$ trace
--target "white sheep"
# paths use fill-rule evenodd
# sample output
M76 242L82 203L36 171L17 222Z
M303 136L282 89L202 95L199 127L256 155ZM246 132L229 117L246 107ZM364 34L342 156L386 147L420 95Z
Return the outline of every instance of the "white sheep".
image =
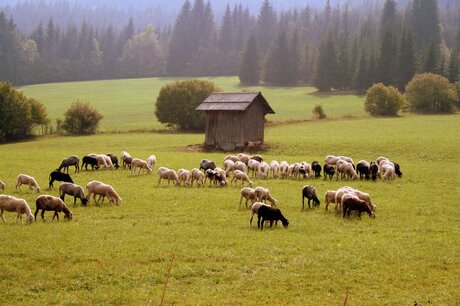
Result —
M106 170L108 167L107 161L104 156L105 155L99 154L97 154L91 153L87 155L95 158L97 158L96 159L100 168L101 166L103 170Z
M225 161L224 159L223 167L224 165L224 170L228 173L232 171L234 171L235 167L235 163L234 161L230 159L226 159ZM244 163L240 162L241 161L237 161L239 162L244 165Z
M27 204L26 200L7 195L0 195L0 216L3 222L6 222L4 215L4 211L17 212L17 216L16 223L20 219L22 224L22 214L27 214L27 219L26 224L32 223L35 219L28 204Z
M118 195L111 185L106 184L99 181L91 181L86 185L87 197L89 202L91 195L93 195L93 199L96 204L98 204L102 197L102 200L101 205L103 202L105 197L109 198L109 203L114 203L112 204L120 205L122 201L121 197ZM96 195L100 195L99 196L98 200L96 200Z
M335 199L335 209L336 211L340 211L341 209L341 199L344 194L347 193L353 192L355 189L349 186L345 186L338 189L337 188Z
M353 167L352 163L348 162L344 160L341 160L337 161L337 180L340 173L343 179L344 177L354 180L358 178L357 174Z
M339 157L333 155L329 155L325 157L324 162L325 164L332 165L336 165L337 161L341 160L340 159Z
M339 159L344 160L352 164L354 164L354 163L353 159L347 156L338 156Z
M60 197L64 202L65 196L67 194L73 196L74 196L74 205L76 205L76 199L79 197L83 205L87 204L88 200L85 195L82 187L72 183L64 182L60 185L59 189L59 193Z
M21 189L20 187L22 184L26 184L29 186L29 190L32 190L32 192L40 192L41 190L41 189L38 185L38 184L34 178L28 175L24 174L20 174L17 178L16 191L19 187L19 190Z
M288 177L289 163L286 161L282 161L281 160L280 165L281 178L285 178Z
M277 160L272 160L270 164L270 169L273 178L278 178L279 176L280 169L280 165Z
M393 163L389 162L381 161L379 169L380 169L379 173L382 175L382 179L385 180L392 180L397 177L396 176L395 171L395 167Z
M107 168L113 169L115 168L112 161L111 157L107 155L102 154L98 154L105 160L105 162L107 166Z
M129 168L131 163L132 157L128 152L124 151L122 151L121 154L122 159L122 163L123 169L125 169L127 165Z
M164 167L160 167L157 171L159 178L157 186L161 186L160 185L162 179L167 179L168 181L168 187L169 185L171 180L174 181L175 186L180 187L180 184L178 176L175 170Z
M328 207L330 203L336 203L335 201L336 195L336 191L334 190L328 190L325 194L325 210L328 210Z
M309 178L312 171L312 169L311 164L308 163L304 161L302 162L301 162L298 168L298 173L303 175L303 178Z
M265 206L270 207L270 206L264 203L260 202L256 202L252 204L251 211L250 226L252 226L252 222L254 214L258 214L258 211L261 206Z
M256 173L258 170L260 163L259 161L252 159L251 158L248 162L248 170L251 171L252 169L252 177L256 176Z
M249 187L252 187L253 183L249 178L247 174L246 173L239 170L235 170L233 174L233 177L231 181L231 183L232 185L234 181L236 186L237 185L237 181L240 180L241 180L242 184L243 185L245 181L247 182Z
M239 161L235 163L233 171L235 170L239 170L243 172L248 173L248 169L247 165L243 162L241 161Z
M242 162L247 165L248 165L249 159L250 161L250 156L244 153L240 153L239 152L238 157L240 160Z
M203 172L202 172L198 169L197 168L193 168L191 171L191 186L193 186L193 182L196 180L197 187L203 187L204 181L204 177L205 179Z
M224 164L225 162L225 161L230 160L234 162L234 163L238 161L241 161L239 157L234 155L229 155L225 157L224 160Z
M180 182L184 182L184 185L187 186L191 186L191 182L192 176L191 171L182 168L178 170L177 173Z
M267 162L262 162L258 165L256 177L264 179L268 179L269 171L270 167Z
M147 159L147 163L150 167L153 170L155 163L156 165L157 160L155 155L150 155Z
M276 199L271 196L269 191L268 188L266 188L258 186L258 187L255 188L255 195L257 199L257 201L262 202L268 201L270 202L272 207L275 206L276 208L276 204L279 202Z
M296 163L289 165L288 172L288 177L295 178L299 177L298 176L299 171L300 167L300 163Z
M243 198L247 201L245 201L246 208L248 208L247 204L248 200L250 200L252 204L257 201L257 198L255 193L255 189L254 189L250 187L243 187L240 192L241 196L239 204L239 208L241 209L241 205Z
M147 161L137 158L133 158L131 162L131 173L135 173L136 168L139 168L138 173L139 175L141 171L143 169L145 169L147 173L151 173L152 172L152 168Z

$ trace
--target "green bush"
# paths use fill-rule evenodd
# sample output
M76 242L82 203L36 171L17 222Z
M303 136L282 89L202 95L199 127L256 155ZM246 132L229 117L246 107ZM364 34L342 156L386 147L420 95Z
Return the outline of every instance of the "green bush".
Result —
M73 103L70 107L64 114L64 120L59 128L71 135L84 135L95 134L100 122L103 117L98 111L87 102L78 101Z
M213 82L201 80L187 80L183 81L179 81L166 85L162 87L156 102L156 107L155 114L159 121L169 126L176 127L183 130L204 131L205 125L205 117L203 112L197 111L194 109L201 103L213 92L220 91Z
M32 98L28 98L20 92L14 89L12 85L8 82L0 82L0 140L15 140L28 137L32 134L33 127L38 125L45 124L48 122L46 110L42 104Z
M421 113L451 113L455 111L455 105L457 102L457 94L454 85L450 84L447 78L433 73L416 74L413 79L406 85L406 97L409 109L414 112Z
M368 89L365 99L364 110L374 116L397 116L398 112L403 104L404 102L404 98L402 94L398 90L398 89L392 86L386 86L382 83L377 83Z
M325 119L326 117L326 115L322 106L323 105L315 105L315 106L312 111L314 118L319 119Z

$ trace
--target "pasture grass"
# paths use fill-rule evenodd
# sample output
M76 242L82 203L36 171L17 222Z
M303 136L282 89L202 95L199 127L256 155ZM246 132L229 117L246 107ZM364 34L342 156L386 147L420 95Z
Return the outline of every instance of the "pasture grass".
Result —
M53 121L57 118L63 118L63 114L74 101L81 100L90 102L104 117L101 122L100 131L104 132L146 131L164 129L166 128L157 120L154 114L156 100L160 90L164 85L179 80L179 78L146 78L142 79L131 79L42 84L26 86L21 88L25 95L36 99L46 105L49 116ZM363 98L352 94L317 94L314 87L250 87L240 86L237 77L210 77L204 79L212 81L225 92L257 91L261 91L276 113L266 117L269 121L276 122L307 120L312 119L312 111L315 105L319 104L323 105L324 110L328 117L333 118L344 116L364 117Z
M7 224L0 224L0 288L1 304L160 304L171 256L175 255L164 304L215 305L256 304L342 305L347 293L349 305L413 305L415 300L420 305L456 305L460 302L459 212L458 203L460 198L458 157L460 142L458 135L459 115L444 116L411 116L404 118L333 120L294 123L269 127L266 132L267 151L261 153L268 162L273 159L291 162L321 160L328 154L349 155L356 161L385 155L400 163L403 177L392 182L256 179L255 183L269 188L290 224L286 230L281 226L261 231L249 226L250 211L238 207L240 187L216 188L176 188L165 183L157 188L157 174L131 175L128 170L70 172L76 183L84 185L93 178L113 185L123 199L121 206L91 204L86 208L66 197L75 217L69 222L51 222L52 213L46 213L47 222L39 220L30 226L16 224L14 213L6 213ZM72 154L82 156L90 152L119 154L122 149L144 159L153 154L157 155L158 165L176 169L197 167L201 158L210 158L220 164L226 154L218 152L206 153L188 149L188 145L203 142L203 134L106 134L84 137L43 137L33 141L0 146L0 178L8 185L4 193L25 198L34 212L36 194L14 191L15 178L20 172L35 176L45 194L57 195L57 189L47 190L48 174L57 167L62 159ZM378 208L377 218L343 219L331 211L324 212L324 192L348 185L370 193ZM322 205L318 208L301 211L301 189L304 184L313 184L318 190Z

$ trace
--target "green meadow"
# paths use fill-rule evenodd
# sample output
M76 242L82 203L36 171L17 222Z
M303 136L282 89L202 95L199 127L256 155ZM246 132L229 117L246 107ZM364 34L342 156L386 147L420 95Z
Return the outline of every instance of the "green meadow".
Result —
M161 87L168 83L180 80L176 78L147 78L143 79L131 79L44 84L27 86L20 89L26 95L37 99L46 105L49 116L53 121L57 118L63 118L63 113L68 109L72 102L79 100L90 102L104 117L101 123L100 131L123 132L127 130L156 130L161 129L165 126L158 122L154 114L156 100ZM276 113L267 117L268 121L277 122L307 120L312 118L312 110L315 105L322 104L328 117L333 118L345 116L364 116L363 105L363 98L351 94L331 95L317 94L314 87L240 87L238 77L203 78L212 81L225 92L261 91Z
M386 156L400 164L403 177L390 182L283 179L254 179L255 186L267 186L290 224L287 230L281 226L258 230L255 222L249 227L250 211L239 204L241 186L193 188L168 186L166 182L157 187L158 174L131 174L129 170L85 171L70 174L76 183L83 186L92 180L99 180L112 185L123 199L122 205L115 206L106 202L98 206L92 202L85 208L66 196L66 202L75 215L71 221L51 221L52 213L47 211L44 223L40 217L31 226L16 224L14 213L5 213L7 224L0 224L0 300L2 305L91 304L160 304L164 293L164 304L209 305L244 305L265 304L288 305L345 305L383 305L457 305L460 301L458 286L460 282L460 197L458 156L460 150L459 115L433 116L404 115L397 118L369 118L362 112L362 98L354 96L318 96L309 88L254 88L262 91L278 114L268 117L274 124L267 126L265 134L267 149L261 153L266 161L322 161L327 154L349 155L356 161ZM201 152L194 145L204 142L204 134L125 132L82 137L46 136L31 141L0 145L0 179L8 185L3 193L26 199L34 212L37 194L29 193L24 186L17 192L14 187L18 173L26 173L35 177L45 194L58 195L57 187L48 191L48 175L67 156L75 154L81 157L91 152L120 154L122 150L143 159L154 153L158 159L155 169L164 166L176 169L198 167L201 158L211 158L221 165L226 152ZM51 116L59 116L75 98L92 101L105 116L101 130L112 131L157 129L162 127L153 117L153 102L160 87L167 80L145 79L28 86L23 91L45 103ZM377 207L377 216L346 219L324 209L324 192L347 185L369 193ZM321 202L320 208L301 210L301 189L307 183L317 188ZM321 102L330 120L311 121L311 108ZM217 78L224 91L239 90L235 78ZM136 114L133 104L143 109Z

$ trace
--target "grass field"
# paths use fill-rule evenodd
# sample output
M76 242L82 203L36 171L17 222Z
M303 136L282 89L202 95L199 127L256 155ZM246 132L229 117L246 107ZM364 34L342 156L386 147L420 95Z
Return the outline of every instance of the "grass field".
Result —
M79 99L90 102L104 117L101 123L100 131L152 130L165 128L162 124L157 121L154 114L155 102L161 87L168 83L178 80L170 78L150 78L146 79L139 79L96 81L34 85L20 88L26 95L37 99L46 105L49 116L53 121L57 118L63 118L63 114L69 107L71 103ZM364 116L363 105L363 99L354 95L317 95L313 87L294 87L290 88L282 87L240 87L238 77L205 78L212 81L225 92L241 92L242 90L261 91L277 114L266 117L270 121L305 120L312 118L312 109L317 104L321 104L329 118L334 118L351 115L359 117Z
M458 160L460 144L458 133L460 115L445 116L412 116L388 119L343 119L294 123L269 127L266 131L266 141L270 149L262 153L266 160L308 161L321 160L328 154L341 154L368 160L384 155L398 162L404 174L402 178L391 182L300 180L255 180L256 185L266 186L279 201L279 207L291 222L287 230L280 226L262 231L249 227L249 211L238 208L240 187L216 188L195 188L156 187L157 174L134 176L125 170L71 173L77 184L84 185L90 180L97 179L113 185L124 200L121 206L104 205L73 206L67 197L75 218L69 222L51 222L51 213L47 213L47 222L39 221L30 226L15 224L13 213L6 213L7 224L0 224L0 299L2 305L63 304L160 304L171 256L175 256L165 297L165 304L233 305L237 304L342 305L348 291L348 305L414 305L458 305L460 301L458 286L460 282L460 211L458 205L460 197ZM5 193L26 199L34 211L36 194L14 191L15 178L20 173L28 173L36 178L46 194L57 195L57 190L46 190L48 175L66 157L72 154L82 156L90 152L119 154L122 149L141 159L155 153L158 159L157 166L196 168L201 158L212 158L220 164L226 154L197 152L188 149L187 145L202 143L205 137L200 134L133 134L108 134L86 137L47 137L32 141L0 146L0 178L8 184ZM346 220L323 208L301 211L301 187L308 182L319 190L321 202L325 191L348 185L370 193L378 208L377 217ZM280 108L278 116L288 116L289 111ZM133 124L128 117L121 126Z

